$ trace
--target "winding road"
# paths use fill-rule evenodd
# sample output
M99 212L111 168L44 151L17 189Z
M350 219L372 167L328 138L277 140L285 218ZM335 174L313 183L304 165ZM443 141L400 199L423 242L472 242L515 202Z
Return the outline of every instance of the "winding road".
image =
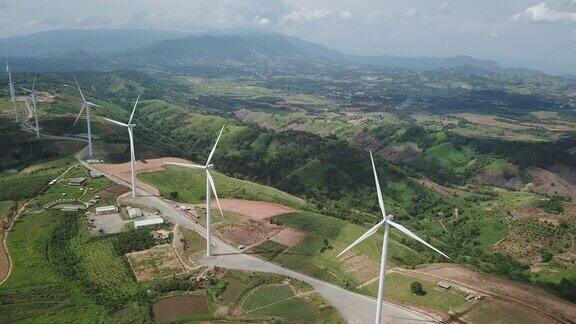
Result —
M215 248L215 256L210 258L203 258L202 263L208 266L217 266L232 269L273 273L288 276L308 283L332 305L337 309L345 320L350 323L367 323L374 322L374 316L376 305L375 299L349 291L340 287L283 267L274 263L246 254L214 236L213 241ZM165 218L175 224L193 229L201 235L206 237L206 229L192 220L185 214L176 208L173 203L151 194L137 187L137 198L127 198L128 201L133 200L133 202L159 210ZM382 319L384 323L435 323L434 319L428 316L403 307L385 302ZM130 187L132 184L110 174L105 173L93 167L85 161L87 154L87 146L75 154L76 159L87 169L103 173L105 177L118 184ZM48 135L42 134L42 138L58 140L70 140L87 142L81 138ZM23 127L26 131L33 132L24 121Z

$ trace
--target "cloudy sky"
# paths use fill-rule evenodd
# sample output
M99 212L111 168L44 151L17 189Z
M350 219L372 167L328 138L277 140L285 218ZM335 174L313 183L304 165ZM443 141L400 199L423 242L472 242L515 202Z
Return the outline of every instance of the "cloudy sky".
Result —
M576 0L352 0L112 0L0 0L0 37L60 28L119 28L123 27L169 29L197 32L208 32L216 30L245 30L265 32L280 32L323 44L347 53L370 55L386 54L400 56L449 56L465 54L480 58L493 59L505 66L538 68L553 73L576 72Z

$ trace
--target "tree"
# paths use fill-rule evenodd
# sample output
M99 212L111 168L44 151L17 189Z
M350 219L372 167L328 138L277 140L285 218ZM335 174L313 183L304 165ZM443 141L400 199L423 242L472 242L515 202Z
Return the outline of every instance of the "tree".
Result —
M410 286L410 288L412 293L420 296L425 294L425 293L421 284L422 283L416 282L412 282Z
M542 262L544 262L546 263L552 260L553 256L553 255L550 251L546 250L545 250L541 252L541 256Z
M169 197L173 200L177 200L179 196L179 192L177 191L172 191L171 193L170 191Z

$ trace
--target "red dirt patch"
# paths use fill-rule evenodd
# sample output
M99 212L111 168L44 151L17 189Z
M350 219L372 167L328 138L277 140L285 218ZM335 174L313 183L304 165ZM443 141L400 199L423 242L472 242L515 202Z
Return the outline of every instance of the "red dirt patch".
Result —
M284 245L291 247L295 245L307 237L307 233L294 229L287 227L283 229L270 239L271 240Z
M113 176L131 184L131 167L130 162L120 164L94 164L93 167L104 173L113 175ZM160 171L165 169L165 165L164 162L188 163L188 161L179 158L167 157L165 158L151 159L146 161L146 163L139 161L136 162L136 174L143 173ZM159 191L153 186L137 181L137 187L159 197Z
M399 162L407 160L412 158L422 153L422 150L418 147L416 143L408 142L409 143L402 144L392 143L377 153L382 156L386 159L392 162Z
M220 199L220 203L223 210L250 217L254 219L264 220L277 215L295 212L295 209L276 203L259 201L255 201L236 199ZM212 208L218 208L214 200L212 203ZM205 208L205 204L198 204L197 206Z
M293 123L285 127L285 130L290 130L294 131L305 132L306 130L305 126L303 124L297 123Z
M130 191L130 189L124 186L118 184L114 184L104 189L97 193L102 199L112 196L119 196L125 193Z
M224 229L218 231L225 240L236 246L243 245L247 247L260 243L275 235L282 230L282 226L271 224L267 221L250 218L246 221L232 225Z

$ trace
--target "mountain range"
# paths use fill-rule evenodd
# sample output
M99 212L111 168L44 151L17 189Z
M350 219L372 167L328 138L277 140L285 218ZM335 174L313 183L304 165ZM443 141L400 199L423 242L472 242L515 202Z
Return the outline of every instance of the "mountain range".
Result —
M493 73L525 75L543 73L535 70L502 68L497 62L479 59L468 56L459 56L439 58L433 57L415 57L407 58L384 55L380 56L362 56L345 54L322 45L306 41L296 37L279 34L257 34L197 35L176 31L128 29L97 29L93 30L58 30L42 32L0 39L0 51L8 53L11 58L31 58L26 62L37 62L31 65L40 69L43 65L52 66L54 61L88 59L91 68L108 69L112 66L110 61L151 63L174 61L212 62L233 61L242 63L269 62L280 60L324 60L344 62L380 67L408 69L416 71L426 71L444 68L453 68L465 73L476 74ZM63 68L72 69L76 64ZM32 70L28 65L25 70Z

